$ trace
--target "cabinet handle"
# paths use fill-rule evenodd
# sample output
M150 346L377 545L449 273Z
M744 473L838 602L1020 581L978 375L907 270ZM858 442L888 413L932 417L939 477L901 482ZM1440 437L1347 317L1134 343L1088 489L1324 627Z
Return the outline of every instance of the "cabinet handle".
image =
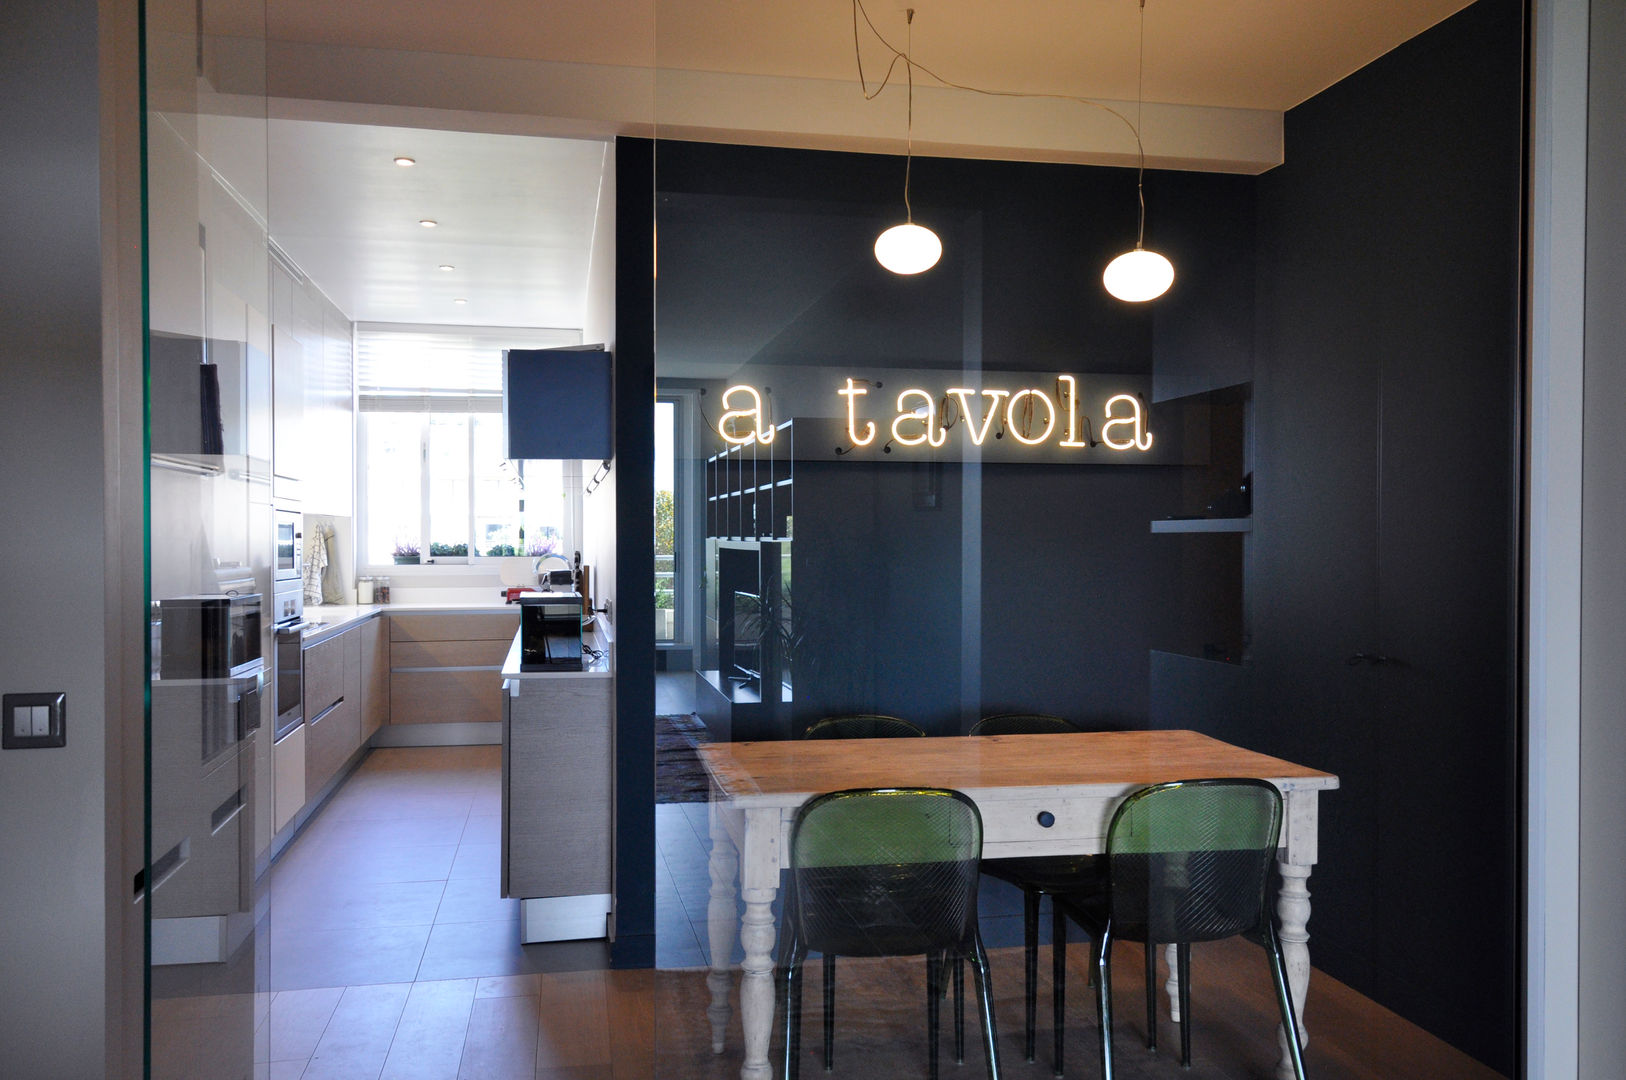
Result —
M1394 659L1385 655L1359 652L1347 658L1345 662L1347 666L1355 666L1364 663L1370 666L1397 663Z

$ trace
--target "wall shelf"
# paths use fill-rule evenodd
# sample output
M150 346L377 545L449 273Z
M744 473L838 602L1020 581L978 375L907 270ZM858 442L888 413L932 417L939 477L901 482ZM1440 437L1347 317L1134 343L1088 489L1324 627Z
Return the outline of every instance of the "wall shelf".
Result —
M1251 532L1251 516L1241 518L1205 518L1153 520L1150 524L1151 533L1236 533Z

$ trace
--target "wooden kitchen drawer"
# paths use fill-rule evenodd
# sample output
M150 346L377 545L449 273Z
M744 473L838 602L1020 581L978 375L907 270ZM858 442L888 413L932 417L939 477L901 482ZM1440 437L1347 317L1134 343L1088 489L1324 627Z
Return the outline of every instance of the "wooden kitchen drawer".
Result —
M306 786L307 798L314 796L340 768L360 744L360 704L352 699L345 698L306 722Z
M477 722L501 722L501 673L499 669L482 670L392 671L390 678L391 724ZM392 642L392 659L399 646Z
M507 638L496 640L450 641L400 641L391 643L390 664L392 670L421 668L470 667L501 668L511 646L512 634Z
M307 721L321 713L344 696L346 676L344 634L305 648L303 655L304 672L303 693L304 714Z
M494 640L511 641L519 626L519 611L502 612L471 614L449 614L425 613L394 615L389 616L391 642L456 641Z

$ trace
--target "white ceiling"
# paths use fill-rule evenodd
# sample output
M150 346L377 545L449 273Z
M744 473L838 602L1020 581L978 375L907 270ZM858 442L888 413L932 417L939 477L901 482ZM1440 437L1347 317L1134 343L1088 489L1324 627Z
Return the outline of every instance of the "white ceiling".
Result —
M263 26L221 24L217 32L265 33L273 42L272 91L318 105L270 122L270 233L351 319L364 321L504 326L581 326L604 142L450 130L686 134L737 142L895 150L901 96L889 92L888 112L864 111L856 80L852 0L604 0L588 4L479 0L477 18L462 0L347 0L266 0ZM1468 0L1146 0L1145 101L1149 159L1168 166L1259 172L1279 160L1280 114L1465 6ZM986 88L1133 101L1139 12L1134 0L864 0L869 16L894 45L904 43L905 8L914 7L913 56L950 79ZM918 78L920 152L1123 163L1123 133L1108 122L1100 139L1119 156L1078 157L1079 112L988 112L1013 102L939 89ZM1249 136L1260 153L1200 147L1229 123ZM866 30L860 35L867 74L875 78L887 54ZM1158 127L1179 133L1167 149L1153 144ZM391 164L398 153L418 159L410 170ZM841 142L844 131L873 141Z
M485 134L273 118L268 131L269 191L268 225L271 235L344 313L355 321L581 328L590 255L607 147L602 141ZM401 154L416 159L409 169L393 163ZM434 229L418 225L425 218L439 222Z

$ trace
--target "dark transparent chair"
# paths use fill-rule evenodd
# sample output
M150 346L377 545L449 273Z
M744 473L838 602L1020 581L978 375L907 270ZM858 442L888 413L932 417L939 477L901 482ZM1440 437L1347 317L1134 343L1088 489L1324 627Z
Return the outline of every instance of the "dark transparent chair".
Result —
M1056 897L1056 951L1065 950L1066 917L1074 919L1091 935L1100 1028L1102 1080L1113 1080L1110 969L1112 944L1120 938L1145 943L1147 959L1148 1046L1156 1048L1155 946L1176 944L1182 1065L1190 1065L1190 944L1247 934L1266 949L1295 1077L1305 1080L1295 1015L1274 922L1267 908L1267 885L1277 850L1282 814L1281 794L1271 783L1255 779L1204 779L1158 784L1133 793L1115 810L1107 834L1107 888L1105 893Z
M790 954L786 974L785 1078L799 1077L802 965L808 953L870 957L924 955L927 961L927 1015L930 1078L939 1077L938 1013L945 959L964 958L971 963L980 1008L989 1080L999 1078L997 1041L986 957L977 924L977 893L983 824L974 802L959 792L937 789L864 789L819 795L799 809L790 834L789 871L795 899L785 922Z
M1104 865L1096 856L1080 855L984 860L982 872L1022 888L1024 901L1024 932L1025 1058L1031 1063L1035 1058L1038 930L1041 898L1045 895L1090 893L1104 889ZM1081 730L1068 720L1047 714L1015 713L985 717L969 731L974 736L1047 734L1075 732ZM1064 1023L1065 997L1064 953L1053 952L1052 998L1055 1052L1055 1074L1059 1076Z
M874 714L854 714L824 718L809 726L803 734L804 739L888 738L897 737L925 737L925 731L913 723L896 717Z

